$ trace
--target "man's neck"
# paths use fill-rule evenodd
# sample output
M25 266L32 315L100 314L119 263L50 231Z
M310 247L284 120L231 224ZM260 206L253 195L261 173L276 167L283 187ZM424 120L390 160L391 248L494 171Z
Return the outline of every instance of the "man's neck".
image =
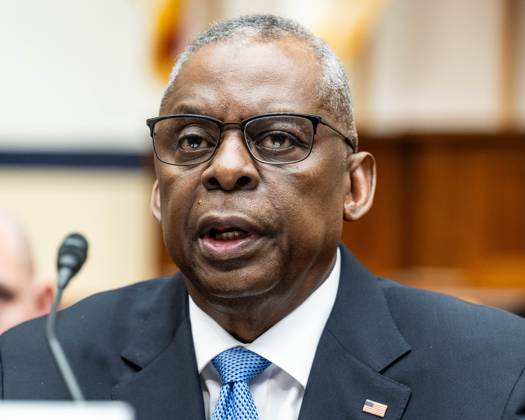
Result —
M301 286L296 289L289 290L285 293L279 293L279 290L273 290L262 295L246 297L226 298L215 298L203 297L190 281L186 280L186 287L193 300L200 308L220 325L225 330L236 339L244 343L251 343L278 322L289 314L305 301L327 278L332 270L336 260L335 256L326 268L320 272L316 273L312 271L305 273L305 279L296 279L293 283Z

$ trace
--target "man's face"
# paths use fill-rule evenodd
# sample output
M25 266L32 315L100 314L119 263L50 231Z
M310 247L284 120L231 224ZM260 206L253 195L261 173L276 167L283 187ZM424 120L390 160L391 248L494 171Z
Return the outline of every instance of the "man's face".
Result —
M188 289L198 304L205 305L211 301L228 311L233 299L255 302L265 301L269 305L288 305L291 309L303 301L324 279L332 267L337 243L341 235L344 201L351 188L346 159L349 149L330 129L319 125L311 155L303 162L281 165L258 163L251 158L238 126L232 126L224 131L222 142L212 160L193 166L174 166L155 161L157 180L152 199L153 212L161 220L165 242L171 256L186 277ZM206 115L228 122L238 122L254 115L272 112L292 112L317 114L332 120L337 119L321 111L316 94L319 86L319 67L310 49L299 41L290 39L269 42L241 39L216 43L203 47L191 56L178 75L174 88L161 110L161 114L190 113Z

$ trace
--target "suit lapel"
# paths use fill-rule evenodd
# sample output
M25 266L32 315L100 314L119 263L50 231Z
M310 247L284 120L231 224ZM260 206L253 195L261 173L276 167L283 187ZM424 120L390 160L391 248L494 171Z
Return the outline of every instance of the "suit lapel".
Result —
M410 389L383 376L354 358L343 349L335 337L328 333L323 337L323 348L318 353L310 374L310 378L306 388L299 419L304 420L332 419L371 420L375 417L362 411L364 403L368 399L388 406L384 419L392 420L400 419L410 396Z
M122 353L121 357L134 370L125 376L113 389L112 398L130 402L135 409L138 419L147 418L180 420L185 419L205 419L201 387L194 352L187 306L187 296L180 274L175 277L175 291L159 293L158 299L154 300L151 310L146 311L149 316L138 323L137 333L132 337Z
M400 333L391 317L385 298L376 278L369 273L346 249L341 248L341 276L338 293L335 304L319 343L302 404L299 420L310 420L324 418L370 419L377 418L362 411L364 403L368 399L388 406L384 419L393 420L401 418L411 393L409 388L381 374L386 368L409 352L410 348Z

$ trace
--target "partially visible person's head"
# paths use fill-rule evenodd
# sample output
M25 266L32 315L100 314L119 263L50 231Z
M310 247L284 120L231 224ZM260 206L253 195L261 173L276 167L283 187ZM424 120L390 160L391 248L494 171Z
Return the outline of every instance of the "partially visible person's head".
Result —
M6 214L0 213L0 333L26 320L45 314L49 310L52 300L52 290L50 286L41 284L35 280L33 263L30 248L26 237L17 223Z

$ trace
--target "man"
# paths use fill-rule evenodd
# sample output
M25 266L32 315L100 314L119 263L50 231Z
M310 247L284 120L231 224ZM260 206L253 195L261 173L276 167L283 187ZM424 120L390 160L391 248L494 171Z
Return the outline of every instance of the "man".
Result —
M346 77L339 61L323 42L292 21L270 16L249 16L216 24L190 44L176 64L160 110L160 117L149 120L156 158L151 208L162 226L165 243L182 274L94 296L60 314L59 333L87 398L127 400L136 408L138 419L371 419L436 420L465 419L525 419L525 327L520 317L406 287L372 276L339 242L343 221L358 220L371 206L375 184L374 160L370 154L358 151ZM31 322L4 336L1 342L3 399L63 399L69 397L44 345L42 322Z
M49 284L38 283L34 278L32 258L27 239L21 229L14 220L0 211L0 334L20 323L47 313L52 301L53 291Z

